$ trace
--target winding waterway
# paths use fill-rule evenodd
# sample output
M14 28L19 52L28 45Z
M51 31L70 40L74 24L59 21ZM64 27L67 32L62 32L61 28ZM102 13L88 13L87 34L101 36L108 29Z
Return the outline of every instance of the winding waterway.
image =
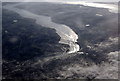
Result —
M80 46L77 44L78 36L71 28L63 24L59 24L52 22L51 17L40 15L38 15L36 14L23 9L16 8L17 5L20 5L18 4L14 4L16 5L11 4L13 5L9 5L3 6L3 8L13 11L17 13L21 16L25 18L30 18L36 20L36 23L43 26L44 27L46 27L51 28L56 30L56 32L61 38L59 42L59 43L64 44L66 44L70 46L68 53L74 53L79 51L80 50Z

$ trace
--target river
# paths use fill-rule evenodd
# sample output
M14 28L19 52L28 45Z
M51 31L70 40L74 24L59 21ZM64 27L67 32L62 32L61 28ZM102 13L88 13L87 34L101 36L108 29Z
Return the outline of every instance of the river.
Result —
M22 4L20 3L21 4L9 5L3 6L3 8L13 11L17 13L21 16L25 18L28 18L36 20L36 22L37 24L42 26L45 27L51 28L56 30L56 32L61 38L59 42L59 43L64 44L70 45L68 46L70 47L68 52L66 53L74 53L79 51L80 50L80 46L77 44L78 36L70 27L63 24L60 24L52 22L52 21L51 17L40 15L38 15L34 13L30 12L26 10L17 8L16 6Z

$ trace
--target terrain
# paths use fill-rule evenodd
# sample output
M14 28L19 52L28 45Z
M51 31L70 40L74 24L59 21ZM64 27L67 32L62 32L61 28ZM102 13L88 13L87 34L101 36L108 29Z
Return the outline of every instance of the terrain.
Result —
M2 20L3 28L3 37L2 35L3 45L3 79L21 79L19 78L26 79L117 79L118 77L118 52L119 54L118 45L118 21L117 19L118 17L116 13L111 13L108 9L104 9L79 5L64 4L44 3L36 3L33 2L29 3L25 3L18 6L17 7L17 8L27 10L33 13L40 15L47 16L51 17L53 22L66 25L70 27L78 36L78 42L77 42L80 46L81 48L79 52L72 53L68 54L66 52L69 48L69 46L65 44L61 44L59 43L60 37L56 32L56 30L51 28L44 27L35 23L35 20L30 19L22 17L18 14L14 12L9 10L3 9L3 18L2 16L3 22ZM6 3L2 5L6 5Z

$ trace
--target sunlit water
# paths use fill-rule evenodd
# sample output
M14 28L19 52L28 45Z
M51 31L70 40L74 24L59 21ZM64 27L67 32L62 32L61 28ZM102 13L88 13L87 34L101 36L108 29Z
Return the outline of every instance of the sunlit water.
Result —
M30 18L36 20L36 23L43 26L44 27L52 28L56 30L56 32L61 38L59 42L59 43L66 44L70 46L68 53L74 53L79 51L80 47L77 43L78 37L78 35L69 27L65 25L61 24L59 24L52 22L51 17L44 16L35 14L26 10L17 8L14 6L18 6L16 4L14 5L7 5L3 7L3 8L13 11L17 13L23 17L26 18Z
M79 5L87 6L91 7L102 8L107 9L111 12L114 13L118 13L118 5L116 4L112 4L98 3L91 2L81 1L61 1L61 3L66 4Z

